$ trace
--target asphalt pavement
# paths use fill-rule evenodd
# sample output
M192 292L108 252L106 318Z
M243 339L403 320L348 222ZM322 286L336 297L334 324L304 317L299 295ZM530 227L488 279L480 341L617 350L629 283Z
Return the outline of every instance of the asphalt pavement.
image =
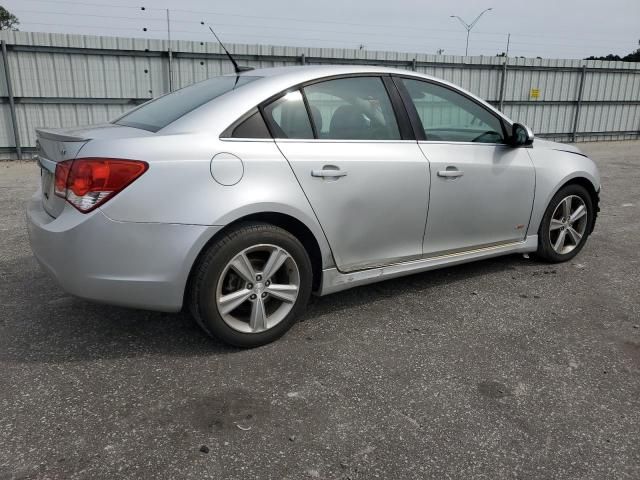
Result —
M205 336L186 314L166 314L93 304L67 295L41 270L29 250L23 210L38 181L37 167L31 162L0 162L0 479L232 478L237 479L370 479L479 478L638 479L640 470L640 141L580 144L600 165L603 180L602 209L592 238L573 262L552 265L514 255L397 279L312 300L308 313L286 336L271 345L251 350L232 349Z

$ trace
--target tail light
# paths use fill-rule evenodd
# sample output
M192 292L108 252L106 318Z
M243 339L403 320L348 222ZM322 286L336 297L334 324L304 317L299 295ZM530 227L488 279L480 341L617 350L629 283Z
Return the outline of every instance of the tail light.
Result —
M83 158L64 161L57 164L55 175L55 194L65 199L82 213L86 213L105 203L143 174L148 168L148 164L142 161L106 158Z

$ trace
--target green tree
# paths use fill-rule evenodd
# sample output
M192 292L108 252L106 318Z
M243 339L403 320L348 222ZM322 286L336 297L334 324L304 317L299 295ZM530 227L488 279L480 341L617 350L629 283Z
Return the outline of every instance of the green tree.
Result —
M11 13L2 6L0 6L0 30L18 30L17 26L20 23L17 17Z
M627 55L622 57L618 55L610 54L603 56L591 56L584 59L586 60L604 60L615 61L636 62L640 62L640 49L638 49L633 52Z
M636 51L629 54L622 58L623 61L634 62L640 62L640 48L636 50Z

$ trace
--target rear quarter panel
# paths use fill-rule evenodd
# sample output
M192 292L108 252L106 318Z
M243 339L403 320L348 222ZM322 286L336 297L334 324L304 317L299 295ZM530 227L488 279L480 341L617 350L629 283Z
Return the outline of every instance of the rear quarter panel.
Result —
M103 206L100 210L112 220L134 222L225 226L247 215L266 212L282 213L293 217L305 224L314 235L319 244L323 259L323 268L333 267L333 257L323 232L288 163L272 140L258 141L241 141L221 140L208 134L176 134L106 142L90 141L81 152L81 156L108 156L146 161L150 164L147 172ZM220 153L230 153L242 159L243 176L235 185L227 186L216 182L211 173L211 158Z

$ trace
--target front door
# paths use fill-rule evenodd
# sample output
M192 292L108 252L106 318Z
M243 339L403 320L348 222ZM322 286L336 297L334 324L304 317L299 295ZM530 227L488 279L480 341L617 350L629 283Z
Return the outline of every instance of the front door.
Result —
M484 106L450 87L431 82L408 79L401 79L425 131L426 140L418 142L431 166L431 189L429 211L423 247L425 257L440 255L524 240L532 210L535 185L535 170L526 148L516 148L506 145L502 123L497 115Z
M532 208L534 189L534 176L532 162L524 149L504 146L454 144L421 142L421 147L431 164L431 198L424 244L424 256L431 256L519 241L523 240L527 230Z
M322 81L286 95L263 109L267 118L275 127L277 145L287 159L317 216L331 246L338 268L344 272L419 258L422 254L422 246L427 210L430 178L428 163L415 140L403 140L387 90L381 78L360 76ZM309 122L307 111L312 115L313 123Z

